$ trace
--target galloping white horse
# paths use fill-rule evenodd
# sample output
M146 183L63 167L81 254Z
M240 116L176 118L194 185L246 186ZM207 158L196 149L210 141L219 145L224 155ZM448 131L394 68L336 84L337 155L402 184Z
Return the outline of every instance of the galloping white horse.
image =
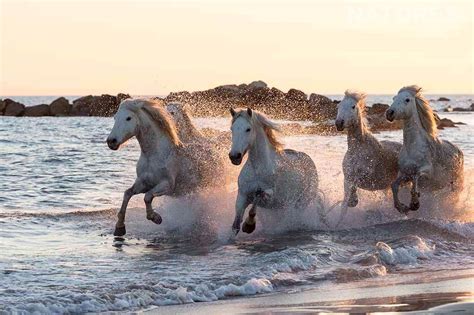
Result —
M389 121L398 120L403 120L403 146L399 158L399 172L398 177L392 185L395 209L406 215L410 210L414 211L419 208L419 188L434 191L449 186L456 195L463 187L463 166L464 160L462 151L450 142L439 139L437 135L437 127L434 114L428 102L421 93L421 87L415 85L402 88L394 98L392 104L386 113L386 117ZM401 203L398 197L399 185L405 182L412 182L410 206Z
M247 233L251 233L255 228L256 207L258 206L270 209L278 209L290 206L301 208L308 206L318 195L318 177L316 167L311 158L305 153L292 150L284 150L275 133L278 129L277 125L272 122L261 113L250 109L244 110L237 110L231 109L232 119L232 146L229 157L234 165L240 165L244 156L248 152L249 156L239 175L238 184L238 194L235 207L235 219L232 227L236 235L239 232L243 216L248 205L253 204L248 216L241 229Z
M174 120L176 124L179 136L182 141L186 143L197 141L206 141L205 136L196 128L192 122L191 117L188 106L182 104L178 102L171 102L166 105L166 110L170 113Z
M193 123L189 107L178 102L173 102L166 105L166 108L173 118L177 126L179 138L185 143L198 142L210 143L224 156L230 144L230 135L226 132L220 132L216 135L208 136L199 131Z
M221 185L223 176L223 160L211 147L201 143L183 144L178 136L175 125L170 116L159 103L151 100L137 99L127 99L122 102L114 118L115 122L111 132L107 139L107 143L110 149L116 150L125 142L135 135L141 148L141 154L136 167L137 177L133 186L125 191L121 208L118 213L118 218L114 234L116 236L123 236L126 232L124 221L127 206L131 196L145 192L146 217L158 225L162 222L161 215L152 210L152 200L156 197L164 195L178 196L193 192L203 188Z
M355 92L345 91L345 95L342 101L339 103L337 117L335 122L337 130L341 131L347 128L347 137L348 149L343 160L344 186L344 198L342 206L342 213L339 223L341 222L348 207L355 207L358 203L357 188L373 191L388 189L393 181L397 178L398 168L398 156L402 146L401 143L390 141L379 141L375 138L366 125L366 120L365 113L366 105L365 101L366 95L360 92Z

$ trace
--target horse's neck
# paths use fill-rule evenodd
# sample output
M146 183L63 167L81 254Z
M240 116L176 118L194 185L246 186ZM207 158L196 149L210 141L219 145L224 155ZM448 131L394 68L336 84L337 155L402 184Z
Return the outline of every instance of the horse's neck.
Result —
M426 132L422 126L421 121L417 114L415 113L408 119L404 120L403 133L403 144L407 151L408 152L419 152L425 148L429 148L429 142L430 140Z
M142 113L140 116L140 123L139 130L137 134L137 139L139 143L142 155L149 156L158 154L162 155L166 152L170 152L173 148L171 141L168 137L147 115Z
M359 112L358 116L357 123L349 127L348 130L347 136L348 146L349 149L356 149L362 144L360 143L365 143L366 141L371 135L370 131L367 128L362 116Z
M249 149L249 161L253 167L255 172L259 175L272 175L274 171L275 167L275 159L277 154L274 148L269 141L265 132L262 128L257 128L257 132L256 139Z

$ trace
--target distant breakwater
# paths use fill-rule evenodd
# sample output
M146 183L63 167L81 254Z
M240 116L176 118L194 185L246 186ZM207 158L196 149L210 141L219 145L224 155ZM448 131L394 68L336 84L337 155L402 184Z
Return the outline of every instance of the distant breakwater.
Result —
M269 87L264 81L255 81L248 84L237 84L223 85L207 90L191 92L186 91L174 92L163 98L155 97L154 99L164 104L172 102L180 102L188 105L195 116L202 117L226 116L230 107L250 107L263 112L276 119L297 120L308 120L316 123L313 128L315 133L334 132L331 121L336 118L338 101L332 100L326 96L314 93L308 95L297 89L290 89L286 93L274 87ZM120 92L117 96L105 94L98 96L89 95L78 98L71 103L64 97L60 97L49 104L40 104L32 106L28 106L8 98L0 101L0 116L32 117L53 116L57 117L72 116L89 116L110 117L114 115L118 108L121 101L132 96ZM390 123L385 119L385 112L389 105L377 103L367 108L367 119L370 126L374 131L401 129L400 122ZM438 119L440 128L453 127L457 124L448 119ZM469 109L455 108L447 108L446 111L464 111L474 110L474 104Z

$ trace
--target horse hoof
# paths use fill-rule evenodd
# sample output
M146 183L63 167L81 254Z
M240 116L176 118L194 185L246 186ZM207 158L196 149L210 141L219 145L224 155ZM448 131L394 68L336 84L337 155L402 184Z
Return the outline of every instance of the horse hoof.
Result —
M125 226L121 227L116 227L114 232L114 236L116 236L120 237L125 235L126 234L126 230Z
M415 211L419 209L420 205L421 204L417 201L418 202L414 202L410 203L410 210Z
M253 224L247 224L245 221L244 224L242 226L242 231L249 234L253 232L255 229L256 225L255 223Z
M156 224L159 225L162 223L162 218L159 214L155 212L152 218L150 219L148 220L150 220Z
M350 199L348 202L348 207L353 207L357 206L358 202L358 199Z
M409 213L410 209L406 206L402 204L403 205L396 206L396 208L401 214L406 215Z

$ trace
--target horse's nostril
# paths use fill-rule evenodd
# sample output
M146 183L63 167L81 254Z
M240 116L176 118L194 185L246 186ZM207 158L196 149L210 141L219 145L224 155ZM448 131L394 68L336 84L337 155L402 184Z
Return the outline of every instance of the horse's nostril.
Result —
M114 138L112 139L110 139L110 143L114 144L118 141Z
M236 154L229 153L229 158L232 160L236 160L241 159L242 155L241 153L234 153Z

